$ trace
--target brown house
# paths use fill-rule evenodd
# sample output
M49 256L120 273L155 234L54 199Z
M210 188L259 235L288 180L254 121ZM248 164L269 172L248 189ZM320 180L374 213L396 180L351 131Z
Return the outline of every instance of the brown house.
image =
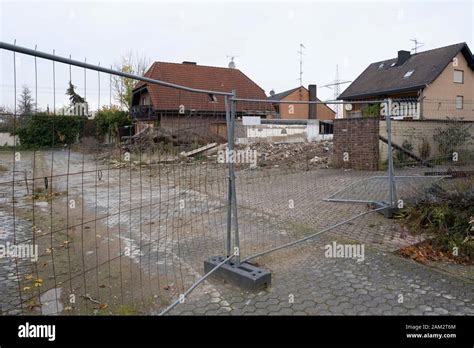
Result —
M399 51L397 58L376 62L369 65L357 78L338 98L347 102L392 99L390 114L396 118L427 119L461 118L474 121L474 58L466 42L413 54L407 51ZM352 104L344 106L344 117L362 117L371 103Z
M143 82L139 82L133 90L131 114L132 119L139 121L137 125L137 132L145 125L159 125L173 130L188 129L195 131L220 133L218 134L225 136L225 102L223 96L210 95L201 93L195 93ZM241 98L266 99L265 91L238 69L226 68L198 65L193 62L173 63L155 62L145 74L146 77L192 88L226 92L236 91L236 97ZM241 116L249 113L254 114L260 112L264 113L265 105L255 105L251 107L263 110L246 110L246 103L236 103L236 116Z
M268 98L269 101L286 101L289 103L273 103L277 115L275 116L281 119L308 119L331 120L335 119L335 112L325 104L318 104L314 105L304 104L292 104L291 101L320 101L316 96L316 85L309 85L308 89L302 86L276 94L271 94Z

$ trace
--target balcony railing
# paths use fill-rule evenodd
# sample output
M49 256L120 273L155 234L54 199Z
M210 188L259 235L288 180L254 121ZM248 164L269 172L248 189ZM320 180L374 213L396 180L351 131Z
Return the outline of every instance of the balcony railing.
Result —
M132 106L130 111L130 115L132 119L150 119L154 118L154 114L153 109L151 105L135 105L137 106Z

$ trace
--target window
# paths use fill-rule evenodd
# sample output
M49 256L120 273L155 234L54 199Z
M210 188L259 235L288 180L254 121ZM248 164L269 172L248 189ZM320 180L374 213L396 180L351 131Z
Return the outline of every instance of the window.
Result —
M403 78L407 78L411 77L414 72L414 70L410 70L404 74Z
M464 82L464 74L463 70L454 70L454 72L453 79L454 83L458 83L463 84Z
M456 99L456 109L463 109L463 96L457 96Z
M149 96L146 96L142 98L142 105L150 105L150 100Z

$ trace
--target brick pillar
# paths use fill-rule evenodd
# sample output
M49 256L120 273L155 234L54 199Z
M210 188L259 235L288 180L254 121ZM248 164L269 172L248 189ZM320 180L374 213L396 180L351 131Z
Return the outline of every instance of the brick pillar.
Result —
M332 164L336 167L350 169L367 170L374 171L378 170L379 156L379 120L376 118L349 118L347 119L338 119L334 120L334 136L333 134L334 150ZM348 159L345 162L344 158Z

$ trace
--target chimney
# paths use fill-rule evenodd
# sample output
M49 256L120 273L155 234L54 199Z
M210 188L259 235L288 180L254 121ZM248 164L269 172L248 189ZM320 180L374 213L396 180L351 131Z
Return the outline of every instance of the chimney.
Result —
M311 85L308 85L309 97L309 101L317 101L317 86L313 84L309 84ZM308 119L317 119L317 105L315 104L309 104L309 106L308 111L309 109L308 115Z
M397 52L399 53L398 54L397 65L399 66L403 65L410 57L411 55L409 51L401 50Z
M182 64L193 65L197 65L197 63L195 62L187 61L183 61Z

